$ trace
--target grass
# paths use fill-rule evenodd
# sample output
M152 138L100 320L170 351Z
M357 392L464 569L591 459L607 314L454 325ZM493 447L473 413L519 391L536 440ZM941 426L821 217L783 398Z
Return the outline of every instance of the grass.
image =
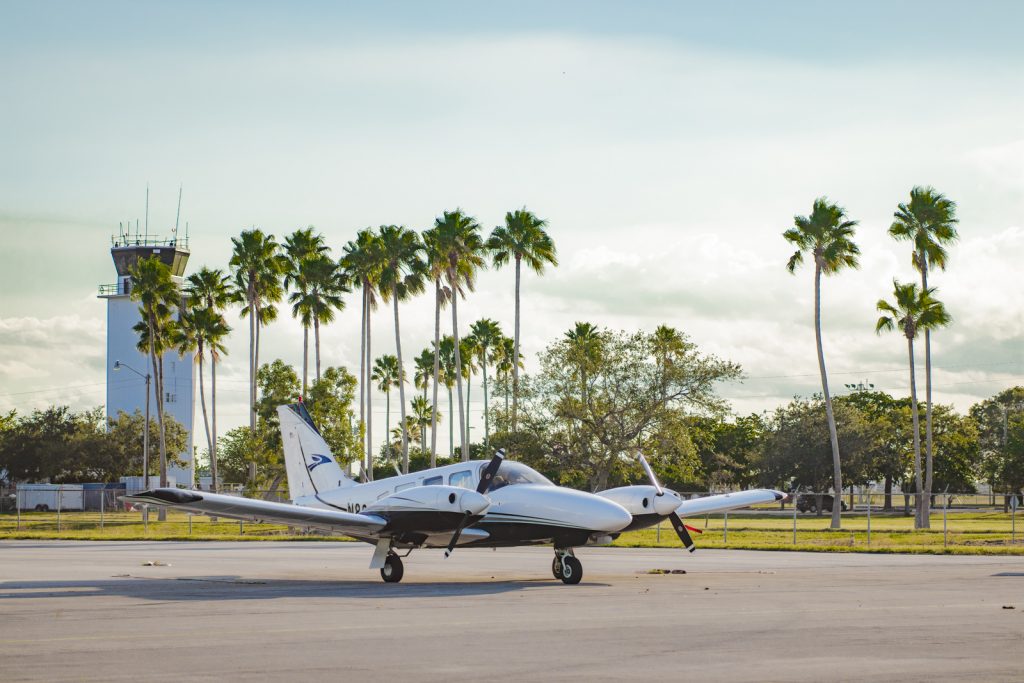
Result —
M913 531L912 519L901 514L872 514L869 544L866 514L844 513L842 531L830 530L828 516L799 515L797 519L797 543L793 544L793 520L791 516L750 511L729 514L727 539L724 518L720 515L687 519L690 525L704 530L703 534L693 534L697 547L787 551L896 553L1024 555L1024 515L1015 543L1011 543L1011 515L997 512L954 512L948 516L948 545L944 545L941 513L932 516L932 530ZM125 541L136 540L249 541L332 540L351 540L344 537L290 530L284 525L243 523L222 520L215 522L204 516L191 517L185 513L168 512L167 522L158 522L153 511L147 529L138 512L115 512L102 515L94 512L62 513L59 527L56 513L22 512L19 530L16 514L0 514L0 539L48 539ZM625 533L613 544L620 547L679 547L679 541L668 524L662 525L659 542L657 529L653 528Z

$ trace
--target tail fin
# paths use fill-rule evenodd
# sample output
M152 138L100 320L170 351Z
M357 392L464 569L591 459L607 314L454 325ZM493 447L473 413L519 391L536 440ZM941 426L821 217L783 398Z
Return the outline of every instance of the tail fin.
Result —
M327 444L315 426L311 417L303 404L299 403L292 405L282 405L277 408L280 422L290 497L293 500L338 488L353 486L355 482L346 477Z

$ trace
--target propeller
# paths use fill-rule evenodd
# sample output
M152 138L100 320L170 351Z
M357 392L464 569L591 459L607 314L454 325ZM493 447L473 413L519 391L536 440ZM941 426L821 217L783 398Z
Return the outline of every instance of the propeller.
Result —
M702 533L700 530L690 527L684 523L674 509L668 516L672 524L674 529L687 550L692 553L695 549L695 545L690 535L688 530L692 530L698 533ZM651 467L642 453L638 453L639 460L652 485L655 489L658 497L665 495L665 491L658 481Z
M505 457L504 450L498 450L492 459L484 469L481 474L479 483L477 487L476 492L483 495L489 487L497 471L500 467ZM450 557L454 549L457 544L462 532L472 521L473 514L467 511L455 530L451 539L445 551L445 558Z

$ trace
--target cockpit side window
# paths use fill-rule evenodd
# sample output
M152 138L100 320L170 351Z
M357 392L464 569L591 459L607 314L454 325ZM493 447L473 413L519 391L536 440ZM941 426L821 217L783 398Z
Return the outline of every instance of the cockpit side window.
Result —
M460 470L449 475L449 485L455 487L460 487L470 489L474 488L472 481L472 475L470 470Z
M443 485L443 476L437 476L433 477L427 478L423 481L423 486Z
M511 485L524 484L547 485L553 485L551 481L528 466L519 463L504 461L498 469L487 490L489 492Z

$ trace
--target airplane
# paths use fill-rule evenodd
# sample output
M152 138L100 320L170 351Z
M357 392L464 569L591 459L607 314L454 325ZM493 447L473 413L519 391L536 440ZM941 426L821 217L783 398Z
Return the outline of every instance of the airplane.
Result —
M349 536L376 546L369 565L388 583L398 583L404 575L402 558L418 548L445 548L447 558L457 546L490 548L542 544L554 545L553 575L567 585L580 583L583 567L573 550L581 546L611 544L613 534L633 523L633 517L624 507L609 498L558 486L525 464L505 460L501 451L489 461L469 461L360 484L345 475L301 400L298 404L278 406L291 504L174 488L159 488L121 497L126 502L164 507L212 516L317 529Z

